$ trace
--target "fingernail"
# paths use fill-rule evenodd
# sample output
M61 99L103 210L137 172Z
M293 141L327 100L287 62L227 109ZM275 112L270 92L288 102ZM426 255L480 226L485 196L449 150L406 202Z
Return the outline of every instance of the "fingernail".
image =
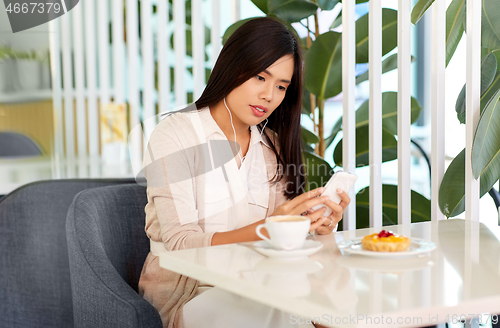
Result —
M325 188L324 187L320 187L319 189L319 193L323 193L325 190Z
M322 222L324 222L328 219L325 217L324 217L322 218Z
M343 193L343 190L339 188L338 187L337 192L338 194Z

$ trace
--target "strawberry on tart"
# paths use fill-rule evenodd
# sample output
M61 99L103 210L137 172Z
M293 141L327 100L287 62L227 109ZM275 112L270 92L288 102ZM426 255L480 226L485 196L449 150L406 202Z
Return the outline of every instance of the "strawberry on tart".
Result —
M411 241L410 238L400 235L393 234L392 232L383 230L379 233L375 233L370 235L365 236L362 240L362 244L364 249L372 251L383 252L396 252L405 251L409 246Z

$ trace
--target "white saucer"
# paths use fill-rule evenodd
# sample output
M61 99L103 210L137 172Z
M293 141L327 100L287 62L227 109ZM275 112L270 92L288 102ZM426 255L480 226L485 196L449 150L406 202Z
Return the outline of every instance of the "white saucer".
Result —
M283 259L291 259L304 258L320 250L324 246L321 242L313 240L306 240L304 245L301 249L291 250L280 250L276 249L268 242L264 240L256 242L253 245L256 251L263 255L270 257L268 258Z

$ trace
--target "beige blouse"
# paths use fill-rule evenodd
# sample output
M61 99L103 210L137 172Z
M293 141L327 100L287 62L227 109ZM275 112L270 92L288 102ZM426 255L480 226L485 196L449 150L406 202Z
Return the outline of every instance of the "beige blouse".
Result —
M195 295L199 282L160 268L155 255L161 251L210 246L214 232L234 230L262 219L273 213L275 208L287 200L283 192L284 183L271 184L268 182L276 173L276 156L260 134L256 126L251 127L250 147L239 169L229 142L207 108L198 110L193 106L180 113L172 114L159 123L151 135L144 160L144 171L147 181L146 232L152 243L151 253L146 260L139 284L140 291L146 299L158 309L165 327L182 327L180 311L183 305ZM269 133L273 142L276 134L267 128L263 133Z

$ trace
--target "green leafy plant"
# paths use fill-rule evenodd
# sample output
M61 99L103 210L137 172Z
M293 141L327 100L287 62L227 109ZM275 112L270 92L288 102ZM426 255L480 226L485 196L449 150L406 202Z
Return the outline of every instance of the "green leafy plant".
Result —
M500 13L497 0L482 0L482 28L481 45L482 49L481 90L480 106L481 116L474 138L472 152L472 167L475 179L480 179L480 195L487 193L500 178L500 70ZM465 209L465 148L453 160L446 171L441 184L439 194L439 205L442 213L448 217L452 217L463 213ZM453 0L447 8L446 17L446 64L448 64L453 55L458 44L462 38L466 29L466 0ZM434 0L420 0L415 6L412 13L412 22L416 24L426 11L432 4ZM457 117L461 124L465 124L465 84L456 101Z
M309 189L324 185L335 171L324 158L326 148L334 147L333 161L337 167L342 166L342 140L336 142L336 137L342 128L342 118L338 120L329 134L324 131L325 101L340 94L342 90L342 33L331 30L342 24L342 12L338 15L329 31L320 34L318 30L319 20L318 12L331 10L342 1L339 0L251 0L266 16L277 17L285 21L293 31L292 23L300 23L308 30L307 37L302 39L306 62L305 81L305 93L303 97L303 113L309 117L314 125L314 132L302 127L302 138L305 146L304 159ZM387 91L383 96L383 162L397 159L397 93ZM394 70L397 65L397 54L391 52L397 47L397 10L382 8L382 31L383 73ZM364 102L356 111L356 161L358 166L368 165L368 102ZM356 19L356 64L368 63L368 14ZM397 222L397 186L384 185L383 207L384 224L393 224ZM412 222L430 220L430 201L412 190ZM368 195L366 187L357 194L357 228L368 227ZM422 108L416 99L411 99L412 123L416 121ZM223 43L240 26L247 20L242 20L229 27L224 34ZM368 71L356 77L357 84L368 80ZM314 18L314 29L302 20L310 16ZM357 0L356 3L364 3L368 0Z
M0 46L0 59L16 59L20 60L24 59L29 60L44 61L49 55L48 51L42 53L42 52L34 50L24 51L13 49L12 47L5 45Z

